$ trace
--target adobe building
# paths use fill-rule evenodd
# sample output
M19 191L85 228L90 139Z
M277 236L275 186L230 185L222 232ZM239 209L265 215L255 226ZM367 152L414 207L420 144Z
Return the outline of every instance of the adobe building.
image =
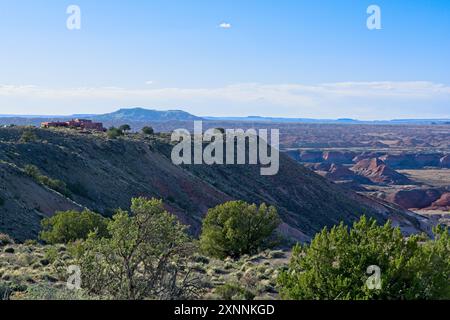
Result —
M55 122L45 122L41 123L41 127L44 128L56 128L60 127L73 128L84 130L106 131L105 130L102 123L96 122L91 121L93 120L79 119L73 119L69 121Z

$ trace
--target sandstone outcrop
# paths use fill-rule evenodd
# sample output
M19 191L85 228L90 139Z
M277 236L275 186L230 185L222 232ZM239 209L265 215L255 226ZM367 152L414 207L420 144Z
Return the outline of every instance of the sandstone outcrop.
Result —
M370 159L365 159L360 161L352 167L352 170L358 174L368 178L374 183L391 184L412 184L414 183L404 175L397 172L388 166L381 160L377 158Z

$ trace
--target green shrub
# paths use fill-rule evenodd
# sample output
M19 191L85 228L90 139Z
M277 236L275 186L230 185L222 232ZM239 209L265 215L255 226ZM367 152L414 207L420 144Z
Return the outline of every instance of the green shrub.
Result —
M70 191L68 190L66 185L63 181L55 179L52 179L46 176L40 176L39 181L42 184L50 188L51 189L60 193L63 195L68 196L70 195Z
M387 223L383 226L378 226L375 220L367 220L364 216L359 222L355 222L351 230L342 224L334 227L330 230L324 229L321 233L317 234L310 244L298 245L294 248L288 269L281 273L278 280L281 297L287 299L390 299L398 300L415 299L450 299L449 279L450 275L450 239L447 228L435 228L435 240L427 240L422 236L416 235L404 238L400 230ZM373 280L376 275L368 270L368 266L377 266L380 271L380 287L368 286L367 281Z
M203 222L202 232L200 240L200 244L202 249L205 253L218 258L224 258L228 256L234 257L238 257L244 254L252 254L264 249L269 245L268 241L280 222L277 211L274 207L263 204L261 206L251 205L242 201L231 201L209 210Z
M151 135L154 134L154 129L152 127L146 126L142 128L142 132L147 135Z
M120 130L123 132L127 132L131 130L131 129L130 125L126 124L122 125L119 127L119 131Z
M26 165L24 168L24 172L29 176L37 180L41 175L40 171L36 166L32 165Z
M58 251L55 247L49 246L50 247L46 247L45 251L44 260L46 260L49 262L47 263L44 262L43 265L46 265L54 263L58 259L59 253L58 255ZM42 264L42 261L41 262Z
M83 288L91 294L102 296L109 296L119 299L135 300L146 299L186 299L198 297L203 287L196 276L191 273L189 265L195 252L195 247L186 233L186 227L180 224L175 217L164 209L161 201L153 199L138 198L132 199L131 214L120 209L108 224L109 238L102 238L97 234L91 233L86 241L82 244L83 250L78 256L78 263L81 269Z
M37 182L48 187L49 188L60 193L65 196L70 196L70 192L67 188L66 184L62 181L56 179L52 179L44 175L42 175L40 171L36 166L32 165L26 165L24 168L25 175L26 174L31 177Z
M63 243L69 243L81 239L86 239L90 233L95 231L102 236L107 236L107 219L98 214L87 210L82 211L81 213L73 210L70 211L58 212L52 217L43 219L41 222L42 228L40 235L40 239L50 244Z
M107 134L108 138L113 139L115 139L119 137L119 136L123 136L123 131L118 128L112 127L107 130Z

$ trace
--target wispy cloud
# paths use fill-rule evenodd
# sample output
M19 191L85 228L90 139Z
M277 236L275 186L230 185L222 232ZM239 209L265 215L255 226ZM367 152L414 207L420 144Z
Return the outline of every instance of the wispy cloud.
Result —
M321 117L351 116L362 118L380 118L384 113L386 117L407 116L411 113L427 116L449 116L448 105L450 101L450 86L426 81L406 82L383 81L385 82L350 82L328 83L314 85L296 84L275 84L245 83L213 88L150 88L138 89L115 87L69 88L63 89L41 87L33 85L0 85L0 113L4 113L1 107L11 105L12 100L16 106L22 101L41 105L46 104L87 105L116 106L137 104L149 106L185 107L194 112L208 114L225 114L224 110L232 114L252 114L289 115ZM432 109L437 102L437 108ZM217 107L216 111L210 108Z
M225 22L222 23L218 26L223 29L229 29L233 26L229 23Z
M178 97L187 98L201 97L210 98L214 97L223 99L241 101L243 102L253 100L266 99L279 104L302 104L312 99L329 98L361 97L402 98L409 99L413 98L430 99L442 97L450 98L450 86L428 82L387 82L351 82L329 83L314 85L292 84L277 84L243 83L214 88L176 88L142 89L134 89L118 87L84 87L60 89L40 87L35 85L0 85L0 96L27 96L31 98L69 98L73 97L84 98L114 98L127 96L145 97L149 98L158 97L174 98ZM151 85L154 81L147 81L146 85Z

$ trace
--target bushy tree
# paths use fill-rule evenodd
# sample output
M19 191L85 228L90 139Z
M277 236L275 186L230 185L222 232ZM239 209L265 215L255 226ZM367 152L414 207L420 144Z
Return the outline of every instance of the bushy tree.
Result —
M268 241L270 237L279 224L280 220L277 211L274 207L261 204L259 207L254 204L251 205L243 201L231 201L215 207L209 210L203 222L202 232L200 240L201 248L205 253L215 257L222 258L229 256L234 257L238 257L243 254L251 254L263 249L268 245Z
M78 259L81 267L83 287L91 294L120 299L185 299L197 297L201 290L202 286L197 277L192 276L188 263L193 255L195 247L185 232L186 227L180 224L174 216L164 210L162 202L154 199L137 198L132 200L131 215L125 211L119 210L113 217L108 226L110 237L104 238L93 232L82 246Z
M122 125L119 127L119 131L120 130L123 132L127 132L131 130L131 129L130 125L126 124Z
M70 210L71 211L57 212L53 217L46 218L41 221L42 230L40 233L40 239L50 244L63 243L69 243L78 240L86 239L91 232L96 232L100 235L105 236L108 234L107 229L107 219L96 213L86 210L81 212Z
M393 228L389 222L382 226L377 225L376 221L362 217L360 221L355 223L351 229L342 224L329 230L325 229L314 238L310 244L298 245L294 248L288 270L281 273L278 280L281 297L285 299L450 299L450 241L448 230L443 228L435 228L435 240L426 240L424 236L415 235L405 238L398 228ZM380 269L379 286L369 286L367 281L376 280L377 275L368 273L369 266L376 266Z
M149 126L146 126L142 128L142 132L147 135L151 135L154 134L154 130L153 128Z
M107 130L107 134L108 138L113 139L115 139L119 137L119 136L123 136L123 131L121 129L114 127L112 127Z

